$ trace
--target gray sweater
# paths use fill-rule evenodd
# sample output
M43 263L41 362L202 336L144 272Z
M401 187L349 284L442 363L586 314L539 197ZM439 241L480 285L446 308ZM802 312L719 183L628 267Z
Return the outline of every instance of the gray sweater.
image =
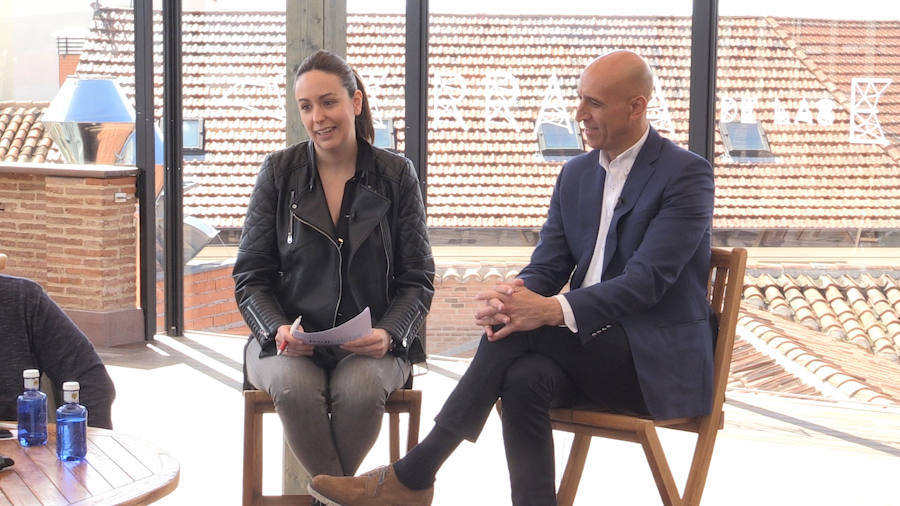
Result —
M102 362L87 337L37 283L23 278L0 275L0 420L15 420L17 415L17 397L24 389L22 371L29 368L37 368L53 382L57 400L61 401L60 393L63 381L78 381L80 385L80 401L88 410L88 424L96 427L111 428L111 405L115 397L115 388ZM48 406L48 410L55 410L57 406Z

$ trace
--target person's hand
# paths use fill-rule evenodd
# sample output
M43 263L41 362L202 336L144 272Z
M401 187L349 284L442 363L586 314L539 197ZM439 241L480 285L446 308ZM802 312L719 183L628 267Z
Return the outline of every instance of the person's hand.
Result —
M502 339L514 332L531 330L546 325L560 325L564 320L561 308L558 301L551 297L545 297L530 290L524 286L524 280L516 279L510 283L498 282L492 291L481 293L476 296L476 300L485 300L485 307L475 313L476 324L484 326L488 340L495 341ZM504 326L495 332L492 327L498 325Z
M304 342L291 335L291 325L283 325L278 327L275 338L277 350L281 350L279 354L285 356L312 356L315 346ZM297 330L303 332L302 326L298 326Z
M374 358L383 358L389 349L391 338L387 331L375 327L370 335L361 337L343 344L339 347L356 354L368 356Z

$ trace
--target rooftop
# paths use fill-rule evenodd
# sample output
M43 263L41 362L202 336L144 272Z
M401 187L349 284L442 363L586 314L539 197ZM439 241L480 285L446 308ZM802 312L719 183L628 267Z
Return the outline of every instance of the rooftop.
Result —
M658 75L658 88L652 106L655 127L681 145L688 144L690 17L432 15L430 27L429 66L431 84L428 167L429 226L434 227L539 228L561 161L544 159L539 152L533 125L547 97L560 97L557 106L571 115L577 77L588 59L616 48L632 49L646 56ZM857 132L856 78L900 79L900 67L896 63L900 26L897 22L790 20L765 17L721 17L718 38L718 96L722 119L736 122L744 96L754 99L755 118L765 129L774 159L749 163L726 156L720 136L715 144L717 196L714 226L721 229L895 229L900 215L900 147L898 141L900 95L891 89L869 102L880 102L882 128ZM184 197L185 213L201 218L218 228L240 228L258 168L265 154L285 145L284 97L285 31L282 13L186 12L183 17L184 118L204 118L206 133L204 158L185 162L185 179L200 183ZM404 143L404 16L353 14L348 16L348 59L366 80L376 118L392 119L401 151ZM77 71L83 76L120 76L127 94L133 94L133 36L130 10L104 9L90 36ZM162 111L162 88L157 86L157 116Z

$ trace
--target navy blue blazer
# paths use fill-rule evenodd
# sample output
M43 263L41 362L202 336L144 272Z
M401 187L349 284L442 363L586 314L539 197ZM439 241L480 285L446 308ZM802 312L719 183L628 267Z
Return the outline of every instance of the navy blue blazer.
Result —
M709 272L714 188L713 170L707 161L660 136L651 126L647 139L637 156L614 212L606 240L601 283L583 288L582 283L592 257L598 233L605 172L599 164L599 149L570 159L561 169L551 200L547 218L528 266L519 275L529 289L546 296L556 295L568 281L571 289L564 295L572 307L581 342L603 338L604 327L617 322L623 326L629 340L642 393L651 416L656 419L699 416L711 410L713 348L716 329L715 317L707 300L707 281Z

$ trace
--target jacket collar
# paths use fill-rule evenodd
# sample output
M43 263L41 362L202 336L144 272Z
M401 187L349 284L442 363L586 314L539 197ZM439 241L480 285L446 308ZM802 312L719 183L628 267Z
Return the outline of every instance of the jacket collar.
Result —
M614 232L621 217L631 211L644 188L656 169L655 163L659 156L663 144L662 138L651 125L646 141L637 156L623 188L619 201L620 202L615 209L612 217L604 251L603 267L601 272L605 272L616 248L618 235Z
M351 208L352 218L350 225L351 246L354 251L360 245L362 238L366 237L375 228L390 206L390 201L375 190L372 185L372 179L378 170L375 163L374 150L369 143L359 140L356 171L358 182ZM296 216L318 229L324 234L330 236L333 225L321 184L317 176L314 147L312 142L307 142L307 171L297 170L298 178L303 177L303 184L295 196L296 202L291 203Z
M371 145L365 140L358 139L358 146L356 168L356 172L355 176L360 180L364 180L366 185L369 185L370 176L376 169L374 161L374 151ZM308 168L304 187L306 191L310 191L316 186L318 170L317 169L314 143L311 141L307 141L307 160Z

